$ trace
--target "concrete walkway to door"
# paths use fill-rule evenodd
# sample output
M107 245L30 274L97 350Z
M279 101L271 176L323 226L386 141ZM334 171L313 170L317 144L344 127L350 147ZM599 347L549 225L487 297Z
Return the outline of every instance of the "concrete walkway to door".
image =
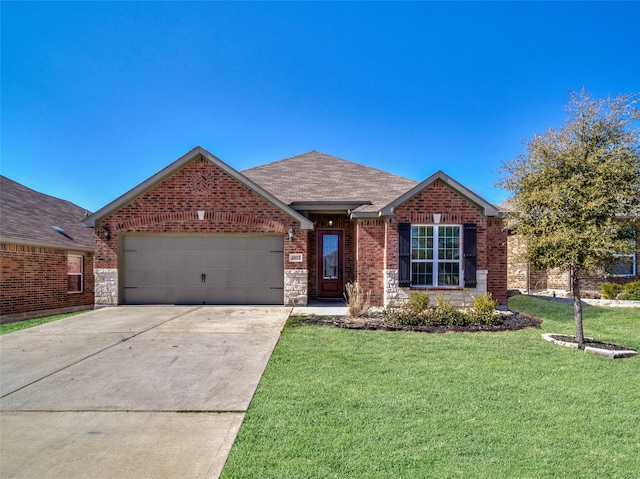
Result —
M0 478L214 478L218 477L269 358L291 309L285 307L167 306L106 308L0 337Z

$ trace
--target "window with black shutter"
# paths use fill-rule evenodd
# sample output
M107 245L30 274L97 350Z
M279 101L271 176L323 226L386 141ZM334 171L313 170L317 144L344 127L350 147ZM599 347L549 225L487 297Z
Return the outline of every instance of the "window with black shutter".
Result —
M409 287L411 283L411 223L398 223L399 247L399 287Z
M473 223L465 223L464 226L463 249L464 267L464 283L465 287L473 288L477 286L476 273L477 243L477 226Z

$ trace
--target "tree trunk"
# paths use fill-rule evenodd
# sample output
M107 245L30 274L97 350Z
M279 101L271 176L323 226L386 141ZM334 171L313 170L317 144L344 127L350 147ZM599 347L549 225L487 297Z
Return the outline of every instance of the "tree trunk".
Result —
M584 349L584 336L583 329L582 306L580 292L580 286L579 269L571 270L572 284L572 290L574 305L574 317L576 334L575 335L576 341L580 349Z

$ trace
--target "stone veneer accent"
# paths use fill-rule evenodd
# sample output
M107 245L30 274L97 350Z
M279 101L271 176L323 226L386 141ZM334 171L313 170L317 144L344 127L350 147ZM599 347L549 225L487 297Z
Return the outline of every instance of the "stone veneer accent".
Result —
M477 284L477 288L451 289L420 289L400 288L398 282L398 269L389 269L384 271L384 302L385 306L398 306L406 302L412 292L424 292L428 294L430 298L430 304L436 304L436 298L438 294L442 294L451 301L454 306L459 307L469 307L473 306L474 296L487 293L487 281L488 271L483 269L477 270L476 274Z
M112 305L118 305L118 269L114 268L94 268L95 284L95 303L97 306Z
M285 269L284 274L284 304L287 306L304 306L307 304L308 280L308 270L290 269Z

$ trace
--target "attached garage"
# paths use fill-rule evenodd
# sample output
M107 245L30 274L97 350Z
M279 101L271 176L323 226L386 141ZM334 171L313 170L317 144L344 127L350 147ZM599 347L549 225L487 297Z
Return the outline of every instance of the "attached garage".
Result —
M180 234L124 234L123 239L121 272L123 304L283 304L284 278L284 235Z

